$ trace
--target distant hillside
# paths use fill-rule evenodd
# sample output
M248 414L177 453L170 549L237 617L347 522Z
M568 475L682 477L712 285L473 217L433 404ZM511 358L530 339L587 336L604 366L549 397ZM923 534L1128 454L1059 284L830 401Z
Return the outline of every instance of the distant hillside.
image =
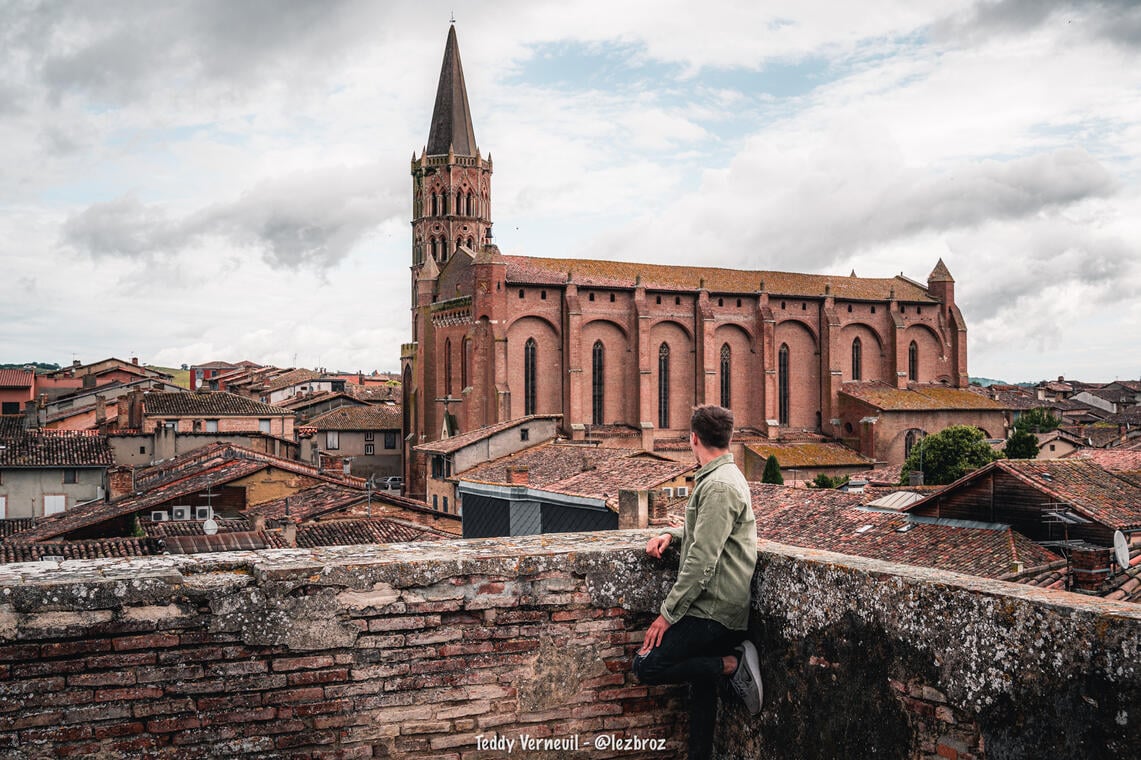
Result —
M22 369L29 365L35 368L37 372L46 372L58 370L61 366L54 363L32 362L24 362L22 363L12 363L0 364L0 369Z
M171 375L173 378L172 383L181 387L188 389L190 388L190 371L188 370L150 365L144 365L149 369Z
M1000 384L1010 384L1003 380L998 380L989 378L973 377L969 378L970 383L979 385L983 387L987 387L991 385Z

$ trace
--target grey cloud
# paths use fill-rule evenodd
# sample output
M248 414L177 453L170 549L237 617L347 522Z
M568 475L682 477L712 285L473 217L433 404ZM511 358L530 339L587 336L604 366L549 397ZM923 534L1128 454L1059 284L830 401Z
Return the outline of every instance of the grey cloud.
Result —
M318 76L323 66L349 54L353 47L375 39L385 7L358 0L317 3L304 0L186 0L149 4L130 0L104 0L98 3L76 2L39 3L14 19L14 30L0 36L47 84L53 97L78 90L113 104L141 97L153 89L208 84L215 80L226 89L241 89L265 77L286 78L294 85L309 74Z
M933 27L937 36L971 39L985 39L995 35L1024 32L1049 23L1065 29L1066 34L1106 39L1126 47L1136 47L1141 44L1141 5L1133 0L981 0L964 16L944 20Z
M221 238L236 246L257 248L269 263L292 268L309 267L320 270L334 265L347 256L354 246L383 220L405 212L406 200L394 183L380 180L394 176L390 167L370 166L350 169L331 169L303 173L260 184L233 202L215 204L180 219L174 219L160 206L145 206L132 196L92 206L65 221L62 237L64 243L93 257L110 256L147 259L180 253L211 236Z

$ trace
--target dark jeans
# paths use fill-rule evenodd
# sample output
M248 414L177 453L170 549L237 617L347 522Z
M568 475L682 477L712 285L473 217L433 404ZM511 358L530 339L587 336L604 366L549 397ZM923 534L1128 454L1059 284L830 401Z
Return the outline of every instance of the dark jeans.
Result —
M732 653L733 648L745 638L746 631L732 631L714 620L685 616L665 632L659 645L645 655L635 654L632 670L641 683L650 685L684 683L690 683L689 760L704 760L711 757L716 716L718 684L722 674L722 656Z

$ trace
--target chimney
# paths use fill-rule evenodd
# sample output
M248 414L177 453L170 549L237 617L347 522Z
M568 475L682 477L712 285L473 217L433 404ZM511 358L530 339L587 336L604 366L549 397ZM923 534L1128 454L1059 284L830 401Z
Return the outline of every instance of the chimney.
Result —
M82 366L80 360L76 359L74 359L72 363L72 367L75 368Z
M265 530L266 526L266 519L264 515L258 515L253 518L252 529L256 532L261 532Z
M626 529L644 528L649 526L649 492L621 489L619 492L618 529Z
M108 481L109 489L108 500L111 501L134 493L134 479L133 468L129 466L116 466L108 470Z
M95 425L101 432L105 432L106 424L106 404L105 399L100 395L95 396Z
M296 524L291 521L285 524L283 528L283 538L289 547L296 548L297 544L296 536L297 530Z
M1070 565L1073 587L1074 591L1096 592L1110 576L1113 559L1113 551L1111 547L1087 546L1073 548L1070 559Z
M508 482L512 485L529 485L529 466L509 466L507 469Z
M132 357L131 359L131 363L136 366L140 365L139 364L139 360L138 357Z

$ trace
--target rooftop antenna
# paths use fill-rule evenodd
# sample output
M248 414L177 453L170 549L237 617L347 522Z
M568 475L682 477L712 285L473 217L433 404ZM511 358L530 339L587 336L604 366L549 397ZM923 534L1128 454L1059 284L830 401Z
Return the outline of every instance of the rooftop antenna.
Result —
M454 25L456 20L454 15L454 11L453 10L450 14L450 22L453 26Z

